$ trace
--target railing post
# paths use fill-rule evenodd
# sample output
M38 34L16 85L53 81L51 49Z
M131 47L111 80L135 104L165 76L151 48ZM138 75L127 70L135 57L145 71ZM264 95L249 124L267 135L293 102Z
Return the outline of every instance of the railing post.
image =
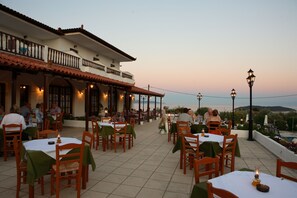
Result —
M48 46L46 45L44 45L44 51L43 49L42 59L45 60L43 61L47 63L48 61Z
M81 69L83 65L83 58L80 57L79 60L79 68L77 69Z

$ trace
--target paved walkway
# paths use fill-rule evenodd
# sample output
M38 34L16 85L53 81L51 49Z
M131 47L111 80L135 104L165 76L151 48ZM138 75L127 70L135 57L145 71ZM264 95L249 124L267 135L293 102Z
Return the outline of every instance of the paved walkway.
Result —
M173 144L167 142L167 135L162 135L158 134L158 121L151 122L135 128L137 137L134 142L134 147L124 153L119 148L115 154L113 149L103 152L101 147L99 151L93 150L93 154L97 167L93 173L90 169L90 177L87 185L87 189L82 191L82 197L91 198L97 198L106 197L113 198L126 197L149 198L154 197L175 198L189 197L194 184L193 171L188 170L185 176L179 166L179 152L172 153ZM245 168L253 169L258 166L262 172L275 175L276 167L276 157L255 141L251 142L244 139L239 139L239 143L241 154L241 158L236 158L236 169ZM0 160L0 192L1 196L6 198L15 197L16 181L16 173L14 157L9 157L9 161ZM64 128L60 135L65 136L69 136L81 138L82 128ZM50 189L49 176L45 176L45 180L46 196L41 196L39 187L36 183L35 190L35 197L50 197L49 193ZM61 191L61 197L66 198L71 198L76 196L74 188L68 188ZM20 197L28 197L28 185L22 185Z

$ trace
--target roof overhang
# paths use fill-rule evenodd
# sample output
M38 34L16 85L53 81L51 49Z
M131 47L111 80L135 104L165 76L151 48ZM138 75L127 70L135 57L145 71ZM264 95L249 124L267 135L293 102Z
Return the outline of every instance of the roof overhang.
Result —
M151 91L141 88L134 86L132 86L130 91L133 93L138 94L147 95L151 96L164 97L165 95L166 94L162 94L155 92Z
M33 19L26 16L7 7L1 4L0 5L0 26L1 26L8 29L14 30L15 32L19 32L23 34L23 36L28 36L42 40L48 40L58 38L62 33L52 28Z
M72 42L89 49L105 56L109 58L117 60L118 62L122 62L135 61L136 59L112 45L91 33L81 28L76 28L72 29L67 29L61 30L64 34L64 38L71 41Z

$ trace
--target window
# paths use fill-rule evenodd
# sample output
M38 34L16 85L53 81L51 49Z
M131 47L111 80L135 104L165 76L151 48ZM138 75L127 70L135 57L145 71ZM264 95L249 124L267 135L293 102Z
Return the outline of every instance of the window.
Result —
M54 86L50 86L49 89L49 106L50 108L53 103L59 104L58 105L65 114L71 114L72 112L72 88L70 87Z
M91 115L97 116L99 113L101 106L102 108L100 101L100 89L99 91L98 87L94 86L94 87L90 89L90 101L89 105L90 109L90 114L88 115L93 116Z

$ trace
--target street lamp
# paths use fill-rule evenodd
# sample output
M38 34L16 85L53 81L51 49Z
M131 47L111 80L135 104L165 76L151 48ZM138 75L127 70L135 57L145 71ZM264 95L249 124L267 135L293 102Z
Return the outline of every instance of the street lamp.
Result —
M250 69L248 72L248 77L246 79L248 84L250 88L250 103L249 120L249 134L248 139L249 141L253 141L253 136L252 131L253 127L252 110L252 87L254 83L255 79L256 76L254 75L252 70Z
M198 115L200 111L200 102L202 98L203 97L201 93L200 92L197 94L198 106Z
M236 95L236 94L234 87L231 91L231 95L230 93L232 100L232 129L234 129L234 122L235 124L234 119L234 102Z

